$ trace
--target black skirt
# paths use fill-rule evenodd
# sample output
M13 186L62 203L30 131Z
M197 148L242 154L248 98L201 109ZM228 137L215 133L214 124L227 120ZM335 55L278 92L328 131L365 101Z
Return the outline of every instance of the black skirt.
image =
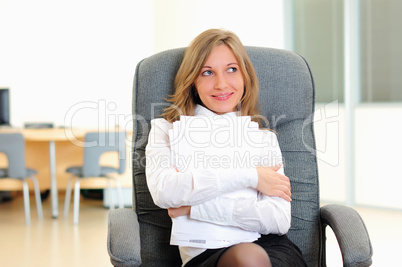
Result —
M300 267L307 266L303 258L302 254L300 250L293 242L288 239L286 235L282 235L282 236L270 234L271 235L263 235L257 240L252 243L260 245L268 253L271 263L273 267ZM215 267L217 264L220 258L226 250L231 247L226 248L216 249L208 249L204 252L189 261L184 267Z

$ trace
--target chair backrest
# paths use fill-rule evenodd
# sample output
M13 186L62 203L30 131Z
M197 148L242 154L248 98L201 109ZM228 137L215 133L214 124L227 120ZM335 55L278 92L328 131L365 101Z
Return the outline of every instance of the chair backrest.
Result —
M27 176L27 172L25 162L25 141L23 135L20 133L0 133L0 152L6 154L8 161L8 166L7 170L6 177L15 178L24 178Z
M311 72L307 63L302 57L292 52L278 49L247 47L248 54L256 70L260 86L260 93L261 115L270 121L269 127L277 132L284 159L285 173L291 179L292 193L292 225L288 234L289 238L299 246L309 266L319 266L321 257L320 242L321 229L319 219L319 194L317 164L315 152L315 142L312 121L312 116L314 109L314 84ZM167 105L165 98L174 92L174 79L184 54L184 49L174 49L157 54L145 59L137 65L134 84L133 97L134 131L133 164L134 206L137 213L140 225L141 251L143 266L179 266L180 259L176 249L169 245L171 221L166 211L155 206L147 188L145 173L144 154L151 120L159 116Z
M114 151L118 152L119 162L118 174L124 173L126 166L126 132L117 132L111 131L109 132L90 132L85 135L84 160L83 169L83 177L97 177L101 176L100 158L102 154L107 152Z

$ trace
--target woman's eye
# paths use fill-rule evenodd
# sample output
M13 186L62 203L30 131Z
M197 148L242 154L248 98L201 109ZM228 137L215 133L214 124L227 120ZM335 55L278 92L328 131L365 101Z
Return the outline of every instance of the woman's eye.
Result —
M212 75L212 72L209 70L205 70L207 71L202 72L202 76L208 76Z
M233 73L237 71L237 68L233 67L232 67L228 69L228 72L232 72Z

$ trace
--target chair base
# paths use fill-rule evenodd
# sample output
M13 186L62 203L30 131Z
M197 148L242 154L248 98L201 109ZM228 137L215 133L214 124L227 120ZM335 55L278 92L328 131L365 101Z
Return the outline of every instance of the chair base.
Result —
M38 218L39 220L43 220L43 213L41 197L40 193L39 184L36 178L32 176L33 177L28 177L21 180L23 185L23 193L24 203L25 219L26 225L30 225L31 224L30 213L30 204L29 189L28 184L26 180L29 179L33 182L34 186L34 191L37 210Z
M80 193L80 184L82 179L90 179L86 177L78 177L74 175L68 180L65 197L64 212L64 217L67 218L69 213L69 208L71 199L72 187L72 183L74 179L76 179L74 185L74 191L73 214L73 224L78 226L79 219L79 215ZM104 178L108 180L108 187L109 197L111 200L110 210L113 210L115 205L114 205L112 197L113 192L110 181L113 180L115 181L115 189L117 193L118 199L119 208L124 208L122 191L120 183L117 178L108 176L100 178Z

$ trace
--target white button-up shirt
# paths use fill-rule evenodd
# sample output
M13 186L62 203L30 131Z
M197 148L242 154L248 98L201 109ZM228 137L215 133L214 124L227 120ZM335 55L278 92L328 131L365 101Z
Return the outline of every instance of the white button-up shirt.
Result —
M258 177L255 166L248 165L241 169L218 171L200 169L184 172L177 172L172 160L169 135L169 130L172 129L172 124L163 119L154 119L151 123L151 128L146 149L146 157L147 161L146 172L147 183L151 194L156 205L162 208L171 208L185 206L191 206L190 219L223 226L236 227L244 230L261 234L285 234L289 230L291 218L290 209L290 203L280 197L270 197L259 193L257 198L232 198L221 196L228 193L247 188L257 189ZM261 165L272 166L282 162L281 153L275 133L264 129L263 141L268 144L261 149ZM203 252L207 248L196 246L192 247L186 246L180 247L181 256L184 264L197 255ZM195 110L195 116L216 116L216 114L205 108L198 105ZM224 115L231 116L236 116L235 112ZM284 173L283 166L277 173Z

